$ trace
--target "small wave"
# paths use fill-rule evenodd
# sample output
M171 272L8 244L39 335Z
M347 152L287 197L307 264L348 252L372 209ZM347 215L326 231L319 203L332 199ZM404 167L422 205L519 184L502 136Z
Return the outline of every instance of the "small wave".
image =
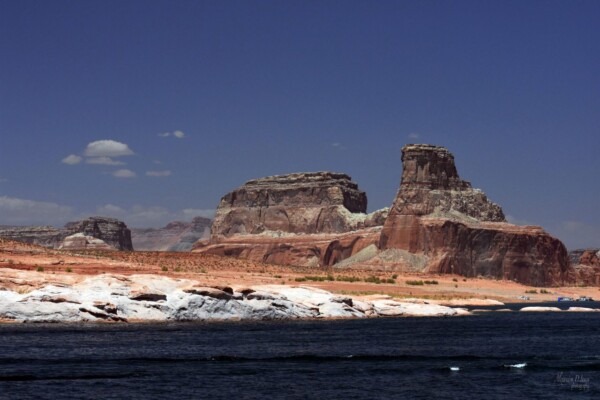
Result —
M505 368L511 368L522 369L526 367L527 365L527 363L518 363L516 364L512 364L504 365Z

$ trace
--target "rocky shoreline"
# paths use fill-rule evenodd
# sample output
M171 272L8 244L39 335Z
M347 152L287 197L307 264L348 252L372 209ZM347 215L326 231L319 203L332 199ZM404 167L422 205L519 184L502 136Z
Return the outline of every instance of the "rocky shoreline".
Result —
M469 314L466 310L434 304L396 301L388 296L354 297L336 295L327 291L307 286L259 285L250 287L234 286L204 286L195 281L187 279L175 279L152 275L94 275L75 283L61 282L48 283L29 291L25 291L28 273L24 271L4 271L3 275L9 273L14 287L0 291L0 318L4 322L98 322L102 321L121 322L197 321L224 320L265 320L331 318L357 318L387 316L452 316Z
M486 299L471 299L440 301L413 298L397 299L386 295L354 296L339 295L310 286L266 285L242 286L209 286L190 279L177 279L145 274L133 275L102 274L87 277L81 280L51 280L36 287L30 286L32 272L0 269L5 284L4 290L0 290L0 321L7 323L33 322L37 323L126 322L219 321L361 318L388 317L413 317L462 316L490 310L466 310L466 306L502 306L502 302ZM562 311L553 307L536 307L532 305L519 311ZM565 311L583 312L600 311L588 308L573 307Z

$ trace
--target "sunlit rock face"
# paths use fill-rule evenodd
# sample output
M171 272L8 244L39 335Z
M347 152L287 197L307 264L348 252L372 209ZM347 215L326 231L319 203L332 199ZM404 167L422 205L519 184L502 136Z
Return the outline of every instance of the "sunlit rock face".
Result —
M482 191L471 187L470 183L459 177L452 154L446 148L429 145L407 145L402 150L403 173L400 187L382 231L379 243L380 250L399 249L423 256L420 260L424 271L507 279L534 285L558 285L568 279L569 265L566 249L562 243L538 227L520 227L506 223L501 207L490 201Z

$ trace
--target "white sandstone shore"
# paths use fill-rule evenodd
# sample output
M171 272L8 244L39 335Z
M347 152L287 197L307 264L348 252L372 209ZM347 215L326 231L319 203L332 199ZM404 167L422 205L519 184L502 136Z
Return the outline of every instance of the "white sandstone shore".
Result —
M247 287L207 287L189 279L175 279L154 275L133 275L127 276L102 274L68 282L61 281L38 285L32 290L26 290L27 279L12 279L13 286L0 290L0 319L4 322L96 322L101 321L132 322L186 321L233 320L261 320L329 318L357 318L387 316L453 316L470 314L465 310L434 304L403 302L384 296L377 296L373 298L341 296L316 288L305 286L266 285Z

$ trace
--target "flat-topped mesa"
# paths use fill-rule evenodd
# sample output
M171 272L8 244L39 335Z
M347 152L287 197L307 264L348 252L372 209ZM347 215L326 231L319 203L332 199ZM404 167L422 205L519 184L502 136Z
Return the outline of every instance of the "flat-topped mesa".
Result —
M455 164L453 155L446 148L437 146L411 144L403 147L402 154L403 173L399 191L390 214L444 217L454 219L466 219L472 221L481 221L504 222L505 216L500 206L489 201L486 196L481 190L472 188L469 182L460 179Z
M127 250L132 251L133 247L131 237L131 231L124 222L113 218L100 217L96 216L79 221L67 223L64 228L64 235L69 236L78 233L102 240L109 245L119 250Z
M354 213L365 214L367 207L367 197L351 179L348 175L329 172L313 172L273 176L252 180L224 196L218 207L211 231L212 238L225 236L253 234L259 234L267 231L305 234L346 232L355 228L352 217Z

